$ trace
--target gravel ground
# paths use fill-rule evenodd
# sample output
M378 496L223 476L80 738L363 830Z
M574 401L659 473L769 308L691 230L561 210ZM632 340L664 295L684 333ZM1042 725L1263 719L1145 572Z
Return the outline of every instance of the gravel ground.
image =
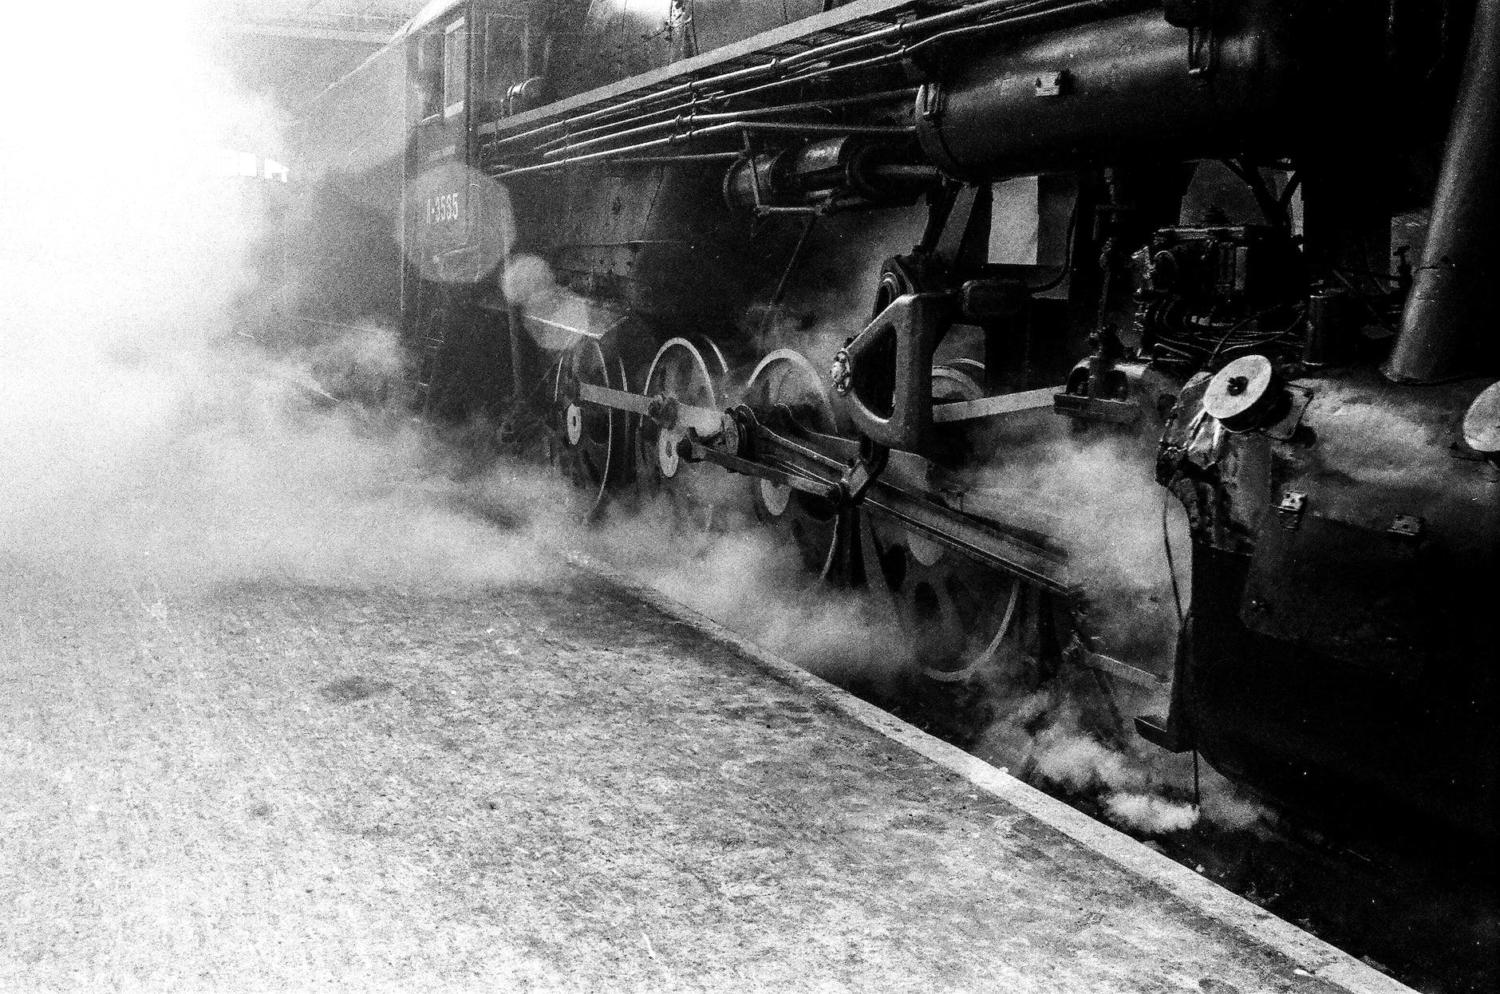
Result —
M1334 989L951 773L772 679L728 649L580 570L552 582L451 596L265 584L166 592L147 584L53 584L29 575L0 576L9 612L0 622L0 896L0 990L637 990L1186 991L1213 994Z

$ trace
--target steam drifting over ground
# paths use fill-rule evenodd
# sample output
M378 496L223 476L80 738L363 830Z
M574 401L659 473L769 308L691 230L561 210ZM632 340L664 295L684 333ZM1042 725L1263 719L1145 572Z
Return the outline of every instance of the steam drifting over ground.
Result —
M375 326L309 338L271 353L239 333L239 302L256 281L245 262L261 231L254 195L193 165L230 134L276 141L264 109L238 95L191 49L182 4L145 11L101 9L77 47L91 53L92 75L64 76L50 106L85 106L110 84L116 106L137 111L99 117L113 168L72 153L71 120L42 108L11 131L26 133L29 153L5 155L0 261L11 280L0 305L0 452L0 561L7 572L60 584L126 584L147 599L169 589L266 580L445 593L554 582L562 568L552 546L581 546L633 571L659 588L828 678L894 687L918 655L887 612L866 598L812 587L785 550L754 528L686 538L659 509L617 514L599 530L583 531L571 491L544 469L501 462L477 469L467 451L410 422L400 404L405 367L392 330ZM1072 712L1005 690L995 701L1029 737L1038 775L1077 790L1102 790L1110 817L1143 831L1172 831L1192 823L1192 808L1160 797L1160 772L1084 731ZM1113 453L1032 453L1026 486L1064 485L1070 497L1118 478ZM1117 531L1097 563L1109 576L1124 577L1160 552L1159 535ZM577 307L538 262L513 267L509 291L542 309ZM1098 537L1099 521L1078 519L1067 534ZM152 39L159 57L145 60L131 39ZM339 400L384 397L391 406Z
M238 306L256 282L246 263L261 233L259 181L218 176L207 166L224 146L274 149L278 140L266 109L236 92L192 45L192 5L165 4L122 10L109 5L70 20L70 57L81 71L47 74L60 88L9 131L25 135L27 149L5 155L1 264L8 275L0 350L0 436L7 468L0 480L1 555L15 568L68 580L198 584L283 577L321 583L467 584L547 574L533 546L446 507L428 448L413 428L369 412L322 409L308 371L316 368L336 390L391 376L401 366L388 332L319 341L291 360L272 358L244 340ZM113 112L94 117L88 155L74 141L75 118L55 108L94 106L107 91Z

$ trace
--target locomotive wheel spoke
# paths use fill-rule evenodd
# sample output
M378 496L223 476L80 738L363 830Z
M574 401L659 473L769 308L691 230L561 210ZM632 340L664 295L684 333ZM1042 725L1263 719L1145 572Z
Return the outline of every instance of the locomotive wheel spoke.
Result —
M833 435L838 429L838 421L821 374L809 359L794 350L784 349L769 353L749 375L743 399L762 420L777 416L789 417L794 423L814 432ZM839 542L839 515L833 507L821 499L763 479L750 483L751 501L756 518L784 536L796 549L805 568L827 579L834 566Z
M970 679L987 667L1004 667L1011 656L1025 657L1022 621L1025 590L1023 582L989 569L895 524L877 520L871 530L878 568L871 568L871 553L865 553L867 581L877 596L888 597L899 620L917 648L925 675L936 680L953 683Z
M617 390L628 389L624 362L598 340L584 339L563 355L553 372L552 417L549 451L553 464L581 491L583 519L596 519L611 492L616 490L628 475L630 422L626 413L580 402L577 388L585 383Z
M889 605L917 649L923 673L935 681L959 683L985 673L1030 682L1040 674L1051 640L1043 630L1042 594L1020 581L949 549L864 505L840 509L816 498L760 479L750 484L756 515L796 543L804 566L828 584L863 587L876 604ZM763 419L777 415L818 434L838 434L841 428L817 367L797 352L782 350L766 356L749 379L744 401ZM976 377L983 369L960 363L933 369L933 396L938 403L972 399L983 394Z
M686 426L665 424L644 417L636 437L635 456L637 486L643 499L665 503L679 526L706 532L714 527L724 499L722 474L715 466L690 463L679 456L678 447L686 435ZM728 375L723 355L711 341L674 338L663 344L650 365L643 392L648 396L668 398L682 405L714 409L721 407L722 385Z

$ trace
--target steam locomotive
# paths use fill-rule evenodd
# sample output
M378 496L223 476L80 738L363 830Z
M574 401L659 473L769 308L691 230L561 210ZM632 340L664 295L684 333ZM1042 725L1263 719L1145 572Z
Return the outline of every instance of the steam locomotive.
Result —
M544 450L598 513L641 494L667 502L697 527L736 508L783 536L812 572L883 598L929 649L928 675L951 682L993 664L1093 687L1124 734L1176 753L1194 749L1229 778L1282 805L1355 830L1420 828L1490 845L1500 836L1500 710L1490 616L1500 511L1499 272L1500 0L564 0L439 0L307 110L296 168L306 194L291 252L302 314L335 325L377 320L399 329L411 359L414 402L436 417L489 414L508 443ZM1138 469L1185 510L1192 582L1171 599L1108 606L1069 533L1068 497L1012 473L1018 457L1099 437L1138 440Z

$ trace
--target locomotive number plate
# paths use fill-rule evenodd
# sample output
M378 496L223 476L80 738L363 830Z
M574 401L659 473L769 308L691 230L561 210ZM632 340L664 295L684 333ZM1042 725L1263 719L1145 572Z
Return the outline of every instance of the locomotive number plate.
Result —
M460 197L458 191L429 197L426 200L426 224L434 225L456 221L460 216Z

